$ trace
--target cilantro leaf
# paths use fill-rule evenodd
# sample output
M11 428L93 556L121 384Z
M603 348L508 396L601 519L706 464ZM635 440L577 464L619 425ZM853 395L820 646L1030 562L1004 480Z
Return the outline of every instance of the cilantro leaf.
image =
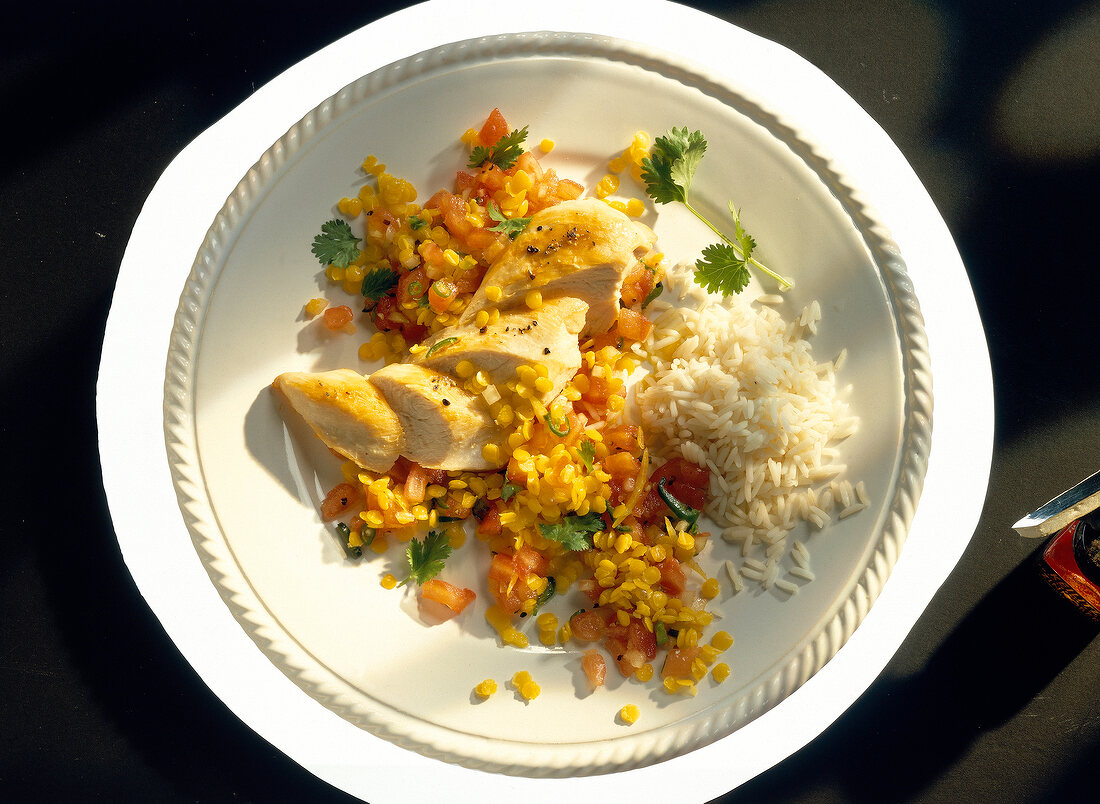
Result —
M326 222L322 225L320 234L316 235L313 241L311 250L322 265L334 264L338 267L345 268L358 257L359 253L358 245L360 238L355 237L349 224L344 220L334 219Z
M507 482L505 482L502 487L501 492L501 498L503 501L507 501L521 490L521 486Z
M364 275L361 287L361 293L367 299L376 301L383 297L388 291L397 285L399 278L398 273L387 266L378 265Z
M587 470L591 472L593 468L593 463L595 455L595 443L586 437L578 444L577 449L579 455Z
M407 557L410 569L409 573L400 585L406 584L410 579L422 584L438 575L453 550L446 533L439 531L430 531L422 542L414 538L410 542L406 550Z
M539 527L543 537L561 543L567 550L578 551L593 548L592 535L605 529L604 521L601 515L594 512L582 516L575 515L563 517L560 522L551 524L541 523Z
M678 129L674 127L666 135L655 138L653 155L644 159L642 177L647 186L647 192L655 202L663 204L675 201L686 203L691 182L696 169L706 150L707 144L700 130L689 133L686 127Z
M417 215L411 215L408 220L411 229L415 231L423 228L428 225L427 221Z
M702 258L696 262L695 281L709 292L719 292L725 295L740 293L748 285L750 277L746 262L740 258L732 246L726 243L710 244L702 250Z
M477 168L488 162L497 166L503 170L511 168L523 152L523 145L527 137L528 127L524 125L523 129L515 130L503 136L492 146L477 146L472 150L468 166L470 168Z
M680 128L673 127L667 134L655 139L653 153L642 161L642 176L648 196L657 204L680 202L724 242L704 249L703 258L697 264L696 282L712 292L719 291L728 295L740 292L748 283L748 265L752 265L776 281L782 291L790 288L793 284L751 256L756 243L745 231L741 225L738 212L731 202L729 208L734 220L735 234L732 240L696 209L689 200L689 190L697 168L707 148L707 142L700 131L689 132L686 127ZM734 260L741 264L735 267Z
M495 203L490 202L487 208L488 214L491 219L498 222L497 225L488 229L490 231L506 233L510 239L515 239L516 236L524 230L531 221L530 217L507 218L500 210Z

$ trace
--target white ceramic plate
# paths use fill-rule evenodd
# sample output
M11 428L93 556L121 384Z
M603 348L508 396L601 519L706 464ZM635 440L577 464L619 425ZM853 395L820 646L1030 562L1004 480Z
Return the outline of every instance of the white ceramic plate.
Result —
M536 775L601 773L659 761L718 738L775 705L831 658L866 614L903 543L921 489L930 441L931 383L923 324L901 260L883 228L813 144L728 83L710 78L672 57L611 38L534 32L459 42L421 53L370 73L322 103L261 156L214 222L184 291L169 353L165 412L169 459L197 549L223 597L266 655L307 693L356 725L430 756L499 772ZM823 360L850 351L843 373L861 429L841 447L852 478L867 482L872 508L813 534L805 526L794 533L810 545L817 579L795 596L776 590L726 594L716 607L737 643L724 657L734 674L724 685L706 680L697 696L669 696L656 681L646 685L618 680L589 695L579 668L580 649L543 649L529 622L531 648L502 648L484 617L485 597L462 617L429 628L418 614L413 590L387 591L378 583L386 572L402 577L403 548L349 564L316 514L320 498L339 480L338 462L292 418L288 428L268 384L282 370L364 369L355 354L362 337L335 336L302 320L302 305L326 284L308 247L341 196L354 195L363 180L358 165L369 152L428 195L451 182L466 153L456 137L499 104L514 125L530 125L532 143L551 136L559 143L545 163L591 187L638 129L661 133L678 124L705 131L710 144L692 193L715 219L732 192L764 260L797 280L783 308L790 319L816 298L826 317L813 341ZM672 206L649 217L667 254L691 259L708 242L706 230ZM524 668L542 685L542 696L529 704L507 690L480 704L471 691L484 677L504 681ZM447 578L483 590L488 552L473 539L448 563ZM702 558L716 576L726 557L740 560L740 548L715 539ZM615 715L628 702L641 706L639 724L626 729ZM554 602L562 619L584 603L576 593Z
M715 796L773 763L823 729L875 676L957 558L966 539L944 542L933 523L946 517L969 535L988 473L988 360L965 285L945 297L937 278L965 279L945 229L897 151L840 91L793 55L701 15L663 3L643 4L666 22L660 42L676 53L707 37L736 43L749 68L712 56L704 66L655 48L648 26L621 24L613 3L588 16L587 31L628 34L643 45L599 35L521 34L446 44L455 34L477 35L457 3L429 3L433 22L419 42L438 46L420 56L396 58L402 47L392 35L423 9L367 27L287 74L185 152L154 191L127 251L105 345L99 407L105 482L126 561L162 622L213 689L254 728L305 766L348 791L379 801L402 790L401 773L427 771L468 793L577 789L580 779L542 780L467 773L459 765L533 776L608 773L584 781L584 791L657 790L652 764L685 751L661 767L693 775L699 799ZM712 146L695 190L714 211L736 197L768 261L799 278L789 309L812 297L822 300L826 319L814 344L820 357L849 346L853 406L864 425L849 446L852 477L868 480L875 507L814 539L815 582L795 597L744 594L722 602L726 626L739 640L728 656L735 676L692 699L669 700L632 682L583 697L574 688L576 657L498 648L479 617L428 629L376 580L400 555L348 567L314 514L317 496L332 479L335 465L288 437L265 388L276 372L354 364L354 340L312 341L297 318L303 301L319 290L307 244L336 199L354 189L355 164L372 152L427 194L446 183L461 154L455 137L497 104L512 122L559 141L552 164L590 182L637 128L658 132L682 123L705 130ZM165 248L164 222L184 220L172 243L198 260L170 259L166 281L186 284L177 317L159 303L136 314L124 301L148 287L140 267ZM937 366L937 439L945 431L965 457L927 473L935 507L911 520L930 448L928 363ZM176 488L201 564L183 528L168 527L155 549L141 535L137 488L156 502ZM505 678L522 667L543 684L543 696L526 706L506 694L472 706L469 689L483 677ZM379 42L359 79L302 119L246 173L245 166L316 99L318 85L336 89L349 52ZM153 427L150 372L159 348L131 332L165 332L172 328L163 418ZM655 221L666 253L692 255L706 237L669 209ZM901 225L901 254L922 273L921 301L934 315L927 349L911 284L889 235ZM892 567L911 523L917 537L906 548L910 563L853 637ZM644 717L631 729L615 724L613 714L625 701L641 705ZM161 425L167 429L172 478L149 438ZM531 31L550 26L545 13L524 9ZM386 744L406 746L449 765L386 750ZM879 217L852 188L858 186L888 213ZM476 563L473 543L462 551L464 562Z

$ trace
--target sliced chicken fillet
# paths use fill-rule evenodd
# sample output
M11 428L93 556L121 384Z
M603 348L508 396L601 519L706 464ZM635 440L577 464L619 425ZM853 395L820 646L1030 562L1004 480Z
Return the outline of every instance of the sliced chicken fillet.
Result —
M540 290L543 300L571 297L583 300L589 307L581 337L606 332L617 319L623 280L653 248L657 238L651 229L633 221L601 200L582 199L560 203L534 214L526 229L514 239L488 270L481 286L460 318L459 325L471 325L478 311L494 306L502 311L524 307L528 292ZM494 303L486 297L486 287L500 287L502 298Z
M481 452L486 443L499 443L504 436L503 428L496 424L483 397L466 391L452 376L415 364L393 363L371 374L369 379L385 398L400 420L405 436L402 455L424 467L451 470L485 471L497 469L504 465L503 461L486 461Z
M346 368L322 373L291 372L278 375L272 386L280 391L316 434L330 449L371 471L382 473L388 471L402 452L405 440L401 422L390 405L376 387L360 374Z
M440 331L424 342L425 350L414 357L413 362L434 370L457 377L457 365L468 360L475 370L485 371L492 385L501 385L516 378L517 366L543 364L552 387L536 395L544 403L555 397L581 366L578 337L584 326L589 305L580 299L570 297L548 300L538 310L516 309L502 313L496 322L480 328L473 323L456 325Z

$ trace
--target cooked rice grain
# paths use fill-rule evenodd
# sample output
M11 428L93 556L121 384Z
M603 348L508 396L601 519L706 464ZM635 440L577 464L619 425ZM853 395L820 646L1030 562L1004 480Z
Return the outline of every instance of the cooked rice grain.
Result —
M726 542L740 542L745 560L739 575L793 593L779 576L781 558L790 551L787 535L802 520L821 530L832 521L834 508L840 502L840 518L867 507L866 488L840 478L847 466L835 462L839 452L835 444L852 435L858 424L836 390L836 369L847 353L835 361L816 362L806 337L816 332L822 310L816 300L803 308L792 322L786 322L775 308L709 294L693 282L693 266L675 266L666 273L664 294L647 308L655 324L648 340L638 352L648 358L654 371L637 388L638 407L659 453L676 454L711 471L711 499L704 512L718 525ZM794 559L810 575L805 545ZM753 559L754 547L763 545L764 562Z

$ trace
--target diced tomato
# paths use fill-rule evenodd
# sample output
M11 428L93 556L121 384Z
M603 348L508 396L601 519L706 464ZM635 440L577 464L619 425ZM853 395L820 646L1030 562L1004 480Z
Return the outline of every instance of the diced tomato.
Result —
M400 307L393 295L385 295L378 300L373 309L372 318L375 327L380 331L399 331L407 343L419 343L428 332L428 327L416 324Z
M420 586L424 598L437 602L448 608L455 614L461 613L476 597L476 593L471 589L459 587L445 581L437 579L430 579Z
M665 488L678 500L696 509L701 509L705 505L710 481L709 469L701 467L682 458L673 458L658 468L649 476L655 490L661 478L666 480Z
M501 138L509 133L508 125L503 115L498 108L494 108L479 131L478 135L478 139L481 144L485 146L490 146L498 142Z
M614 614L610 609L596 608L588 610L583 610L576 613L570 618L570 629L574 637L581 641L588 642L595 642L604 637L607 631L609 618Z
M629 307L643 302L655 286L655 276L653 271L643 266L639 266L624 279L621 294L622 303Z
M548 566L548 560L540 553L524 545L517 551L513 558L514 565L519 572L524 575L535 574L535 575L544 576Z
M525 601L537 596L530 582L533 577L545 577L546 567L546 559L530 548L523 547L513 555L505 553L498 553L493 556L488 575L488 584L490 593L500 608L511 615L520 611Z
M399 280L395 297L400 306L407 302L418 302L427 289L430 282L422 266L404 273Z
M699 653L699 647L686 647L684 648L672 648L668 650L661 671L662 678L669 677L690 677L693 664Z
M397 218L391 213L384 209L371 210L367 214L367 228L368 234L378 239L385 240L389 240L392 235L399 228L400 224Z
M618 321L616 327L622 337L641 342L647 338L653 326L652 321L643 314L624 307L619 312Z
M621 673L628 677L632 675L644 664L656 657L656 636L638 619L632 618L626 627L616 622L608 627L605 645L609 652L613 655Z
M618 377L610 377L588 375L589 388L581 394L583 400L594 405L604 405L611 394L621 393L624 387L623 380Z
M486 271L484 267L479 265L463 272L453 280L457 293L471 293L477 290L480 286Z
M359 498L359 490L350 483L341 483L328 492L321 505L322 518L326 521L330 521L338 517L349 509Z
M625 451L634 454L640 452L639 435L639 426L632 424L623 424L611 427L605 427L602 433L604 443L613 451Z
M340 330L352 321L354 314L350 307L345 305L334 307L330 307L325 310L323 314L323 320L326 327L330 330Z
M499 506L496 500L489 504L487 512L481 518L475 532L480 536L490 537L499 535L502 531Z
M640 469L640 460L628 452L613 452L603 460L603 467L612 477L636 479Z
M439 279L432 283L428 290L428 303L432 310L439 314L443 314L454 299L456 292L456 288L453 282L446 279Z
M603 685L605 681L606 671L606 664L602 655L595 649L590 649L586 651L581 660L582 668L592 688L595 688Z
M587 596L592 603L597 603L601 592L601 587L594 579L588 578L577 581L577 587L580 592Z
M659 584L662 590L667 594L678 598L684 591L686 587L686 575L679 562L675 557L669 556L659 566L661 577Z

